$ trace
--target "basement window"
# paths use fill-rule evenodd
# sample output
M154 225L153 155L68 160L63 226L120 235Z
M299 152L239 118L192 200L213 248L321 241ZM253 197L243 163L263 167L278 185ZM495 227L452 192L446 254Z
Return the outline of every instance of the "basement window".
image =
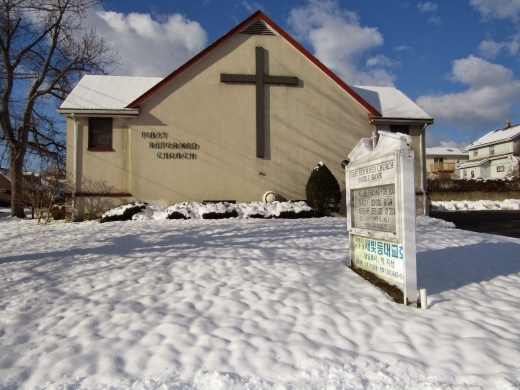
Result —
M89 120L88 145L88 151L113 151L112 144L113 118L91 117Z

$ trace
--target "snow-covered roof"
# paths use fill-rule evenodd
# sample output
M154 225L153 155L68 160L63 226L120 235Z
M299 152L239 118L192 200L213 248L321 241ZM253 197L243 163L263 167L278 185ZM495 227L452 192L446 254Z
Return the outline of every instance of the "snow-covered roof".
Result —
M429 147L431 148L426 148L426 156L434 155L449 156L464 156L469 157L469 153L461 150L457 148L445 147Z
M520 135L520 124L492 131L470 144L467 148L469 150L478 148L478 147L497 143L510 140Z
M162 80L163 78L147 77L107 76L103 75L85 75L59 108L62 109L80 110L122 110L140 96Z
M384 118L411 119L432 120L434 119L403 93L395 87L383 87L361 86L352 86L351 88L358 94L368 103L382 114Z
M485 159L477 160L471 160L463 163L457 166L460 169L479 166L489 161L491 159L487 158L483 158Z

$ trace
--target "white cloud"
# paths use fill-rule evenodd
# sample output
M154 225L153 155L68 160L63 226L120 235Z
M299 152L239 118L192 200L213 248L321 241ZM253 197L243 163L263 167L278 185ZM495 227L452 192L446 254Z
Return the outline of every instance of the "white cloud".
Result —
M98 32L119 51L121 65L115 69L115 75L143 76L156 76L163 77L170 73L203 49L206 45L207 35L203 28L197 22L191 21L179 14L161 16L154 18L148 14L133 13L127 14L107 11L100 9L89 15L90 22L96 26Z
M468 145L465 143L459 143L452 141L440 141L439 144L440 147L450 148L463 149Z
M426 3L419 3L417 6L419 12L423 13L432 12L436 12L438 8L437 4L429 2L424 2Z
M400 52L405 51L412 50L412 48L408 46L404 45L401 45L394 48L395 51L402 51Z
M442 140L450 137L450 132L446 133L441 133L437 132L435 128L427 128L426 137L426 147L430 148L431 147L437 147L452 148L462 150L467 147L468 144L472 142L473 138L469 137L466 137L466 141L457 142L449 140Z
M445 122L456 127L477 130L481 130L496 126L507 118L513 117L511 107L520 102L520 80L515 79L512 71L500 65L494 64L474 56L470 56L466 58L454 61L452 72L449 77L453 81L464 83L470 87L466 91L458 93L431 95L420 96L417 100L418 104L438 121Z
M428 23L432 24L436 24L438 25L442 24L442 21L440 17L436 16L432 16L428 19Z
M400 65L401 64L397 61L392 60L387 57L383 55L380 54L370 58L366 61L366 66L369 67L375 67L379 66L386 67L391 67Z
M492 40L485 40L481 42L478 48L479 54L487 58L495 59L501 51L506 50L509 54L514 56L519 52L520 46L520 34L516 34L510 41L502 42L496 42Z
M263 8L256 2L248 2L250 1L243 0L239 5L243 6L247 11L252 12L257 12L255 11L260 10Z
M510 18L516 21L519 19L520 9L520 0L471 0L470 3L473 6L486 18L490 18L505 19Z
M368 51L383 44L383 37L377 28L364 27L360 25L359 20L356 13L342 10L335 0L309 0L306 5L292 10L289 17L289 23L298 38L311 44L314 49L314 54L326 65L348 83L362 85L377 85L392 86L396 77L381 68L375 68L360 70L356 68L356 59Z

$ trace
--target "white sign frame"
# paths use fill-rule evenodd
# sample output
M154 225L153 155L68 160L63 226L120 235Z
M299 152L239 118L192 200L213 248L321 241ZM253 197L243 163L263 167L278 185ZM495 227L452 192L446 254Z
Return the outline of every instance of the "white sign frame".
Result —
M350 267L354 261L354 236L393 242L403 245L404 253L403 272L404 278L403 283L398 283L394 280L369 268L362 267L393 284L403 291L405 305L417 301L416 241L416 208L414 174L414 152L409 147L412 138L403 134L396 134L385 131L379 131L380 137L379 147L370 148L370 139L362 139L350 155L351 159L350 163L345 167L346 181L347 226L350 240ZM380 231L353 227L353 207L352 190L395 184L395 196L396 232ZM363 169L390 162L394 164L393 175L383 173L381 178L372 176L373 180L365 181L355 181L356 175L351 176L353 171L367 172Z

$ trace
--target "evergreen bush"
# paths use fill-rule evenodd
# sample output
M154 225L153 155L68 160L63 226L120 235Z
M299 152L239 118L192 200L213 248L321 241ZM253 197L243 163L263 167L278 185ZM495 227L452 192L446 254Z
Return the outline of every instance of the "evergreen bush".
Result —
M314 209L314 213L316 217L329 216L334 212L338 212L340 207L340 202L342 197L340 187L337 180L325 164L321 160L313 170L306 185L306 190L307 204Z

